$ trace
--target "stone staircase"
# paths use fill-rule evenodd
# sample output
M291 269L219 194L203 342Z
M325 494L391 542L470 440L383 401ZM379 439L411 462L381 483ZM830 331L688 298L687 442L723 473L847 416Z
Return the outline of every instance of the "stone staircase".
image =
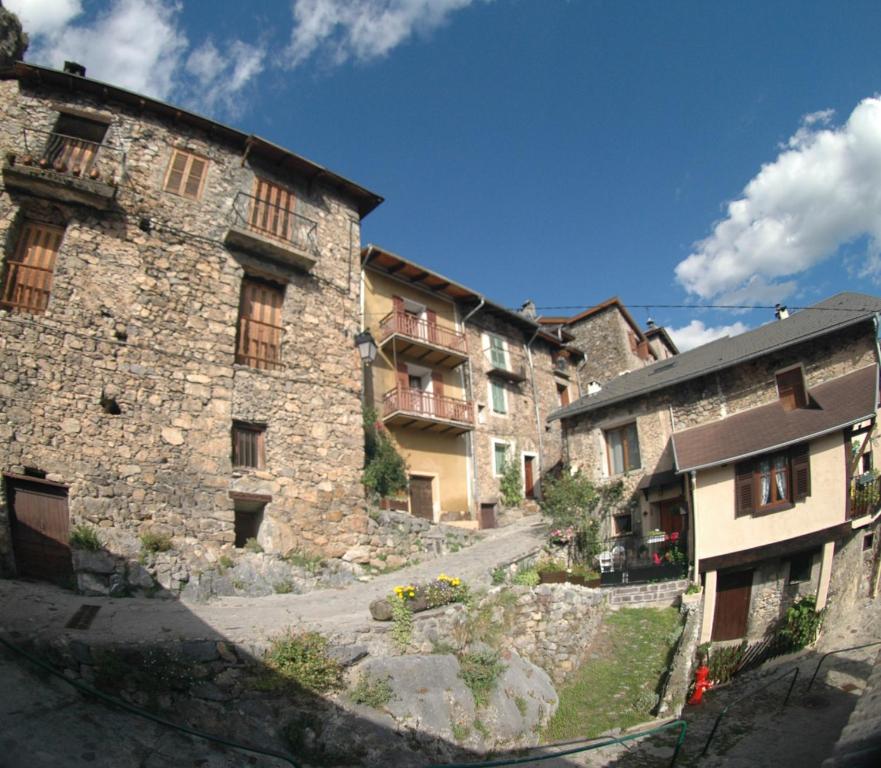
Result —
M678 580L608 587L609 603L612 607L633 606L649 604L666 605L671 605L675 604L688 587L690 582L686 579Z

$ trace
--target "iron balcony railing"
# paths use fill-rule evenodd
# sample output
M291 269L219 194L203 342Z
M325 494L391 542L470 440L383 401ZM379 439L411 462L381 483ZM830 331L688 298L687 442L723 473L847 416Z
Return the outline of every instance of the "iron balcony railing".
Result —
M126 154L122 149L109 145L59 133L29 128L22 128L22 150L15 160L22 165L37 168L67 176L100 182L113 186L118 185L126 173Z
M523 356L510 349L504 350L490 348L484 350L486 362L488 366L487 373L492 376L496 376L512 382L523 382L527 377L527 370Z
M380 322L380 341L384 341L393 335L398 334L417 341L421 341L435 346L454 351L463 355L467 355L467 344L465 334L436 322L430 322L415 315L402 310L394 310L383 318Z
M688 569L688 554L687 537L684 532L666 533L662 531L650 531L642 536L632 535L624 535L611 538L601 543L601 549L596 558L603 583L637 582L680 578Z
M387 417L397 412L401 412L430 419L449 421L465 424L473 424L473 409L470 402L417 389L398 387L385 393L383 400L383 418Z
M298 251L312 255L317 254L317 223L282 206L265 200L244 192L238 192L233 202L232 223L234 227L250 231L258 235L280 241Z
M881 476L876 476L875 472L867 472L852 479L850 489L850 506L849 515L851 519L875 514L881 506Z

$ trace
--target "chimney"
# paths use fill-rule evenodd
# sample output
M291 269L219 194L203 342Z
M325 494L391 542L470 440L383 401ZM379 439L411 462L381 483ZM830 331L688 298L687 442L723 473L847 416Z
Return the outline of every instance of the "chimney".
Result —
M520 314L527 318L531 320L535 319L537 315L535 304L531 299L527 299L522 305L519 311Z
M785 319L789 317L789 312L786 306L779 303L775 304L775 315L776 319L780 320Z
M601 391L602 387L597 381L589 381L587 388L587 392L588 396L594 395Z
M64 61L63 72L81 77L85 77L86 73L86 67L76 62L68 61Z
M656 324L654 320L652 318L648 318L646 323L648 330L652 330L656 328Z

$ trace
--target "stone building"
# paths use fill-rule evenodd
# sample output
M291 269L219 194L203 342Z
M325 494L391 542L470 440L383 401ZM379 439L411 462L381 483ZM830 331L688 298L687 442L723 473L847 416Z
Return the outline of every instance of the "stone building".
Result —
M548 327L560 327L572 336L574 344L585 353L584 361L578 368L579 381L585 392L595 384L601 385L620 374L639 369L656 361L677 354L678 350L664 329L651 324L648 332L643 332L618 297L613 297L571 317L555 316L546 316L539 318L539 322Z
M88 79L78 66L64 72L18 63L0 73L0 140L3 150L0 233L3 246L0 306L0 466L4 479L0 501L0 569L5 573L64 580L71 574L70 532L81 523L95 528L109 553L136 558L144 533L160 538L179 559L173 588L196 566L253 538L268 551L308 550L334 556L359 543L367 522L360 477L363 461L359 365L352 337L358 325L360 222L382 199L347 179L273 144L163 103Z
M427 519L475 519L480 511L496 508L500 495L500 478L507 462L517 461L526 500L540 496L542 476L561 462L560 424L547 424L547 414L579 396L574 370L582 354L568 344L569 335L548 333L536 320L498 305L477 292L379 247L369 245L362 253L363 277L362 298L363 326L377 340L379 355L368 371L365 390L406 461L410 480L408 498L400 500L399 506Z
M622 553L629 569L652 555L653 544L668 548L672 540L704 585L703 640L760 636L799 594L813 594L822 608L830 595L854 594L853 583L864 575L852 554L863 546L876 546L879 493L873 459L877 442L878 370L877 321L881 299L847 292L740 336L722 339L611 380L600 391L550 415L563 422L567 460L597 482L622 481L625 491L620 507L606 511L607 551Z

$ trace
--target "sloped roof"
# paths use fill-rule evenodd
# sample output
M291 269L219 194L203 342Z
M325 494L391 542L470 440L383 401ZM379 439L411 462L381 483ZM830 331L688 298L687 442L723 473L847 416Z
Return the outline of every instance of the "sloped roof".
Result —
M624 374L605 383L598 393L581 398L573 403L550 414L549 420L568 418L653 392L733 366L801 342L807 341L868 320L881 311L881 298L853 292L842 292L817 304L794 313L786 319L773 321L756 329L733 337L725 337L656 363Z
M874 415L877 405L878 366L871 365L826 382L810 389L810 403L808 407L785 411L781 400L753 408L717 421L675 433L672 438L677 471L682 472L732 462L778 449L832 432L868 419Z

